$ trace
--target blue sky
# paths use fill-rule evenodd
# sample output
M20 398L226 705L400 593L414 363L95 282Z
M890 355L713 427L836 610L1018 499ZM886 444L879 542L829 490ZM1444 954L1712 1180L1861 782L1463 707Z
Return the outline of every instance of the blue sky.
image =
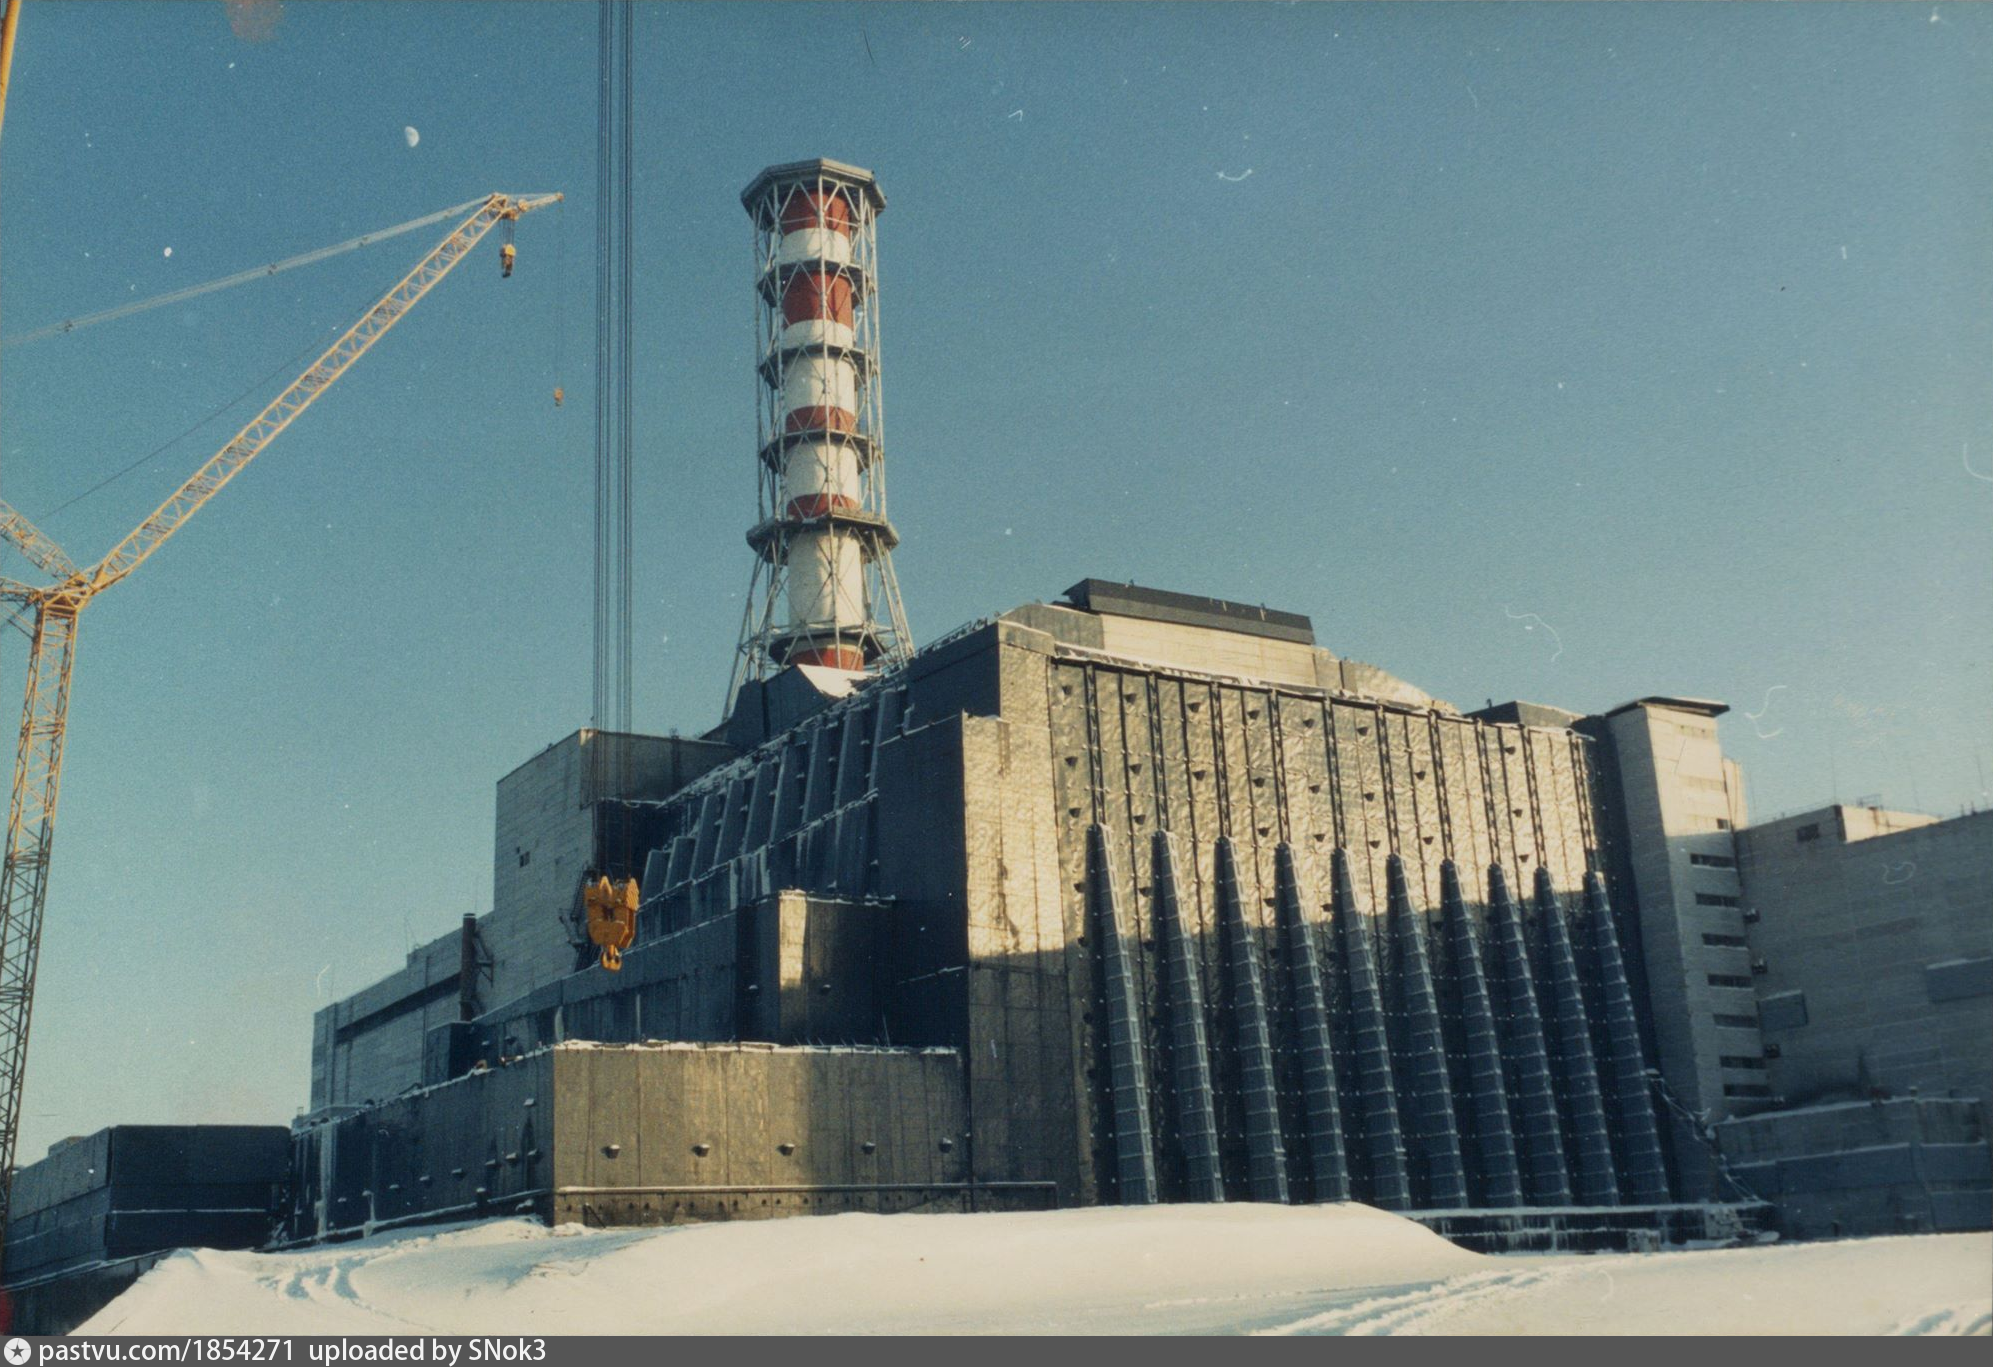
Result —
M1986 800L1993 758L1992 318L1993 12L1975 6L1129 6L643 6L638 15L635 716L641 729L702 729L717 719L747 579L754 492L749 234L737 193L763 164L823 154L874 168L891 202L881 224L887 428L899 574L917 640L1096 574L1309 612L1322 642L1465 706L1519 696L1587 710L1662 691L1729 699L1723 734L1761 815L1860 796L1947 813ZM369 982L488 898L496 778L587 719L590 662L594 5L289 4L266 42L236 36L224 5L33 2L24 15L4 135L0 334L197 283L495 191L566 190L569 203L520 225L518 275L502 283L489 251L467 263L169 546L84 618L21 1151L116 1121L285 1120L306 1097L310 1009ZM178 307L0 352L0 496L39 520L344 326L426 249L426 233ZM249 403L43 524L79 559L100 555L254 410Z

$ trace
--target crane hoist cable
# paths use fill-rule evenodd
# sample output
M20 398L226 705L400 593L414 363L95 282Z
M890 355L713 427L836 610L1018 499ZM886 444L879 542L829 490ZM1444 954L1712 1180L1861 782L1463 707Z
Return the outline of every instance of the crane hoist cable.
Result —
M93 313L78 316L0 340L0 345L14 346L175 304L342 255L453 218L460 218L483 202L481 198L329 246L203 283Z

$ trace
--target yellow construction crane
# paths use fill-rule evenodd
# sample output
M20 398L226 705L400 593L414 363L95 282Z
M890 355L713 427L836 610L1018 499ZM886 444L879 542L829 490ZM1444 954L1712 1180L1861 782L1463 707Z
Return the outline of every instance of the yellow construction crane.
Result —
M0 872L0 1229L4 1229L9 1209L33 991L57 802L78 618L94 598L140 566L424 297L493 228L562 199L560 194L520 197L495 194L487 198L323 354L99 562L82 570L28 520L0 501L0 536L55 582L41 587L0 577L0 600L19 604L12 621L30 637L25 693Z

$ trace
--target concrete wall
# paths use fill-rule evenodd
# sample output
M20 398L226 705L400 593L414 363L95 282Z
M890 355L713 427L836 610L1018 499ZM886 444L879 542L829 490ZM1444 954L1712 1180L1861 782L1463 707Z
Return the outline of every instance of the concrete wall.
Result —
M1740 772L1722 753L1715 718L1723 706L1652 698L1616 710L1584 727L1610 744L1618 821L1624 822L1620 872L1638 909L1638 940L1650 1006L1649 1021L1665 1081L1683 1108L1714 1120L1771 1104L1762 1067L1734 1067L1723 1060L1763 1060L1734 835L1747 816ZM1677 1113L1670 1113L1673 1150L1686 1195L1719 1195L1707 1141Z
M492 910L479 927L495 966L489 997L492 1003L508 1001L571 971L575 964L564 919L570 914L582 873L607 858L616 863L617 849L605 849L602 803L617 798L659 802L734 753L730 746L672 737L622 735L582 730L554 744L500 780L497 787Z
M1239 1056L1220 1046L1234 1031L1215 882L1215 842L1233 840L1279 1054L1294 1012L1274 909L1276 847L1296 849L1304 909L1332 982L1347 971L1329 928L1329 856L1346 849L1397 1040L1406 978L1384 921L1387 860L1400 857L1435 969L1443 975L1437 929L1442 861L1459 865L1476 924L1484 937L1488 865L1501 863L1521 901L1542 866L1567 906L1602 855L1588 741L1569 730L1490 725L1451 713L1308 689L1275 688L1197 671L1194 659L1167 670L1077 655L1024 637L1002 641L1002 731L967 725L970 820L985 811L1001 839L970 838L971 1106L978 1127L1011 1113L1018 1095L1073 1089L1082 1135L1077 1196L1092 1201L1110 1190L1112 1111L1101 1082L1109 1072L1090 991L1099 948L1087 934L1086 829L1103 825L1120 887L1152 1078L1160 1076L1165 1009L1149 844L1159 828L1174 835L1184 871L1183 911L1196 928L1228 1194L1244 1198L1249 1161ZM1066 1033L1047 1061L1065 1074L993 1078L981 1061L1017 1038ZM1150 1094L1157 1169L1165 1193L1182 1167L1177 1120L1159 1083ZM1284 1074L1280 1097L1295 1193L1305 1192L1295 1080ZM1067 987L1064 1018L1017 989L1019 963ZM1414 1174L1426 1136L1410 1133ZM1456 1058L1464 1052L1455 1021L1446 1026ZM1414 1176L1413 1203L1434 1199ZM1352 1158L1360 1194L1366 1189L1361 1158Z
M618 1046L567 1043L302 1132L297 1139L299 1181L283 1235L296 1241L426 1220L523 1213L593 1225L648 1224L850 1210L971 1209L980 1203L1045 1205L1050 1191L1012 1188L970 1193L960 1057L951 1051L673 1044Z
M1765 968L1756 979L1765 1017L1765 1038L1777 1051L1768 1062L1768 1085L1789 1104L1878 1094L1993 1098L1993 811L1944 821L1837 806L1747 829L1738 842L1745 901L1756 918L1748 929L1752 952Z
M1985 1229L1993 1225L1993 1165L1979 1108L1966 1100L1896 1099L1819 1105L1734 1119L1716 1126L1721 1148L1738 1180L1777 1208L1780 1231L1791 1237L1832 1237Z
M384 1100L422 1081L424 1042L429 1030L460 1017L461 927L411 951L402 969L314 1013L310 1110L315 1113L334 1107Z
M643 854L657 840L657 803L735 752L721 743L670 737L620 735L584 730L555 743L499 781L496 805L493 910L477 919L480 971L470 986L473 1003L479 1011L521 998L569 974L577 966L579 932L569 925L582 871L598 865L615 874L642 873ZM424 1043L432 1029L461 1019L460 927L453 924L444 934L411 952L402 969L315 1013L310 1104L312 1113L389 1098L424 1081Z

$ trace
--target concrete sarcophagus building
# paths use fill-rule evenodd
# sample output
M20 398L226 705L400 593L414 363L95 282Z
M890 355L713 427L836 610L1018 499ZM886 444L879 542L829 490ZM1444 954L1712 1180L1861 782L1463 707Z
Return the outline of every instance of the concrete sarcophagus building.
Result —
M952 1051L963 1203L978 1189L991 1204L1352 1199L1414 1210L1662 1204L1669 1194L1626 954L1608 899L1594 742L1569 727L1465 716L1388 675L1317 648L1305 617L1089 581L1060 604L1031 604L947 639L877 678L795 668L744 685L722 739L737 753L647 806L638 941L608 974L555 906L541 908L534 959L573 966L431 1034L422 1077L374 1079L448 1089L564 1041L754 1041L798 1047ZM810 1144L772 1131L735 1144ZM637 1142L591 1131L591 1146Z

